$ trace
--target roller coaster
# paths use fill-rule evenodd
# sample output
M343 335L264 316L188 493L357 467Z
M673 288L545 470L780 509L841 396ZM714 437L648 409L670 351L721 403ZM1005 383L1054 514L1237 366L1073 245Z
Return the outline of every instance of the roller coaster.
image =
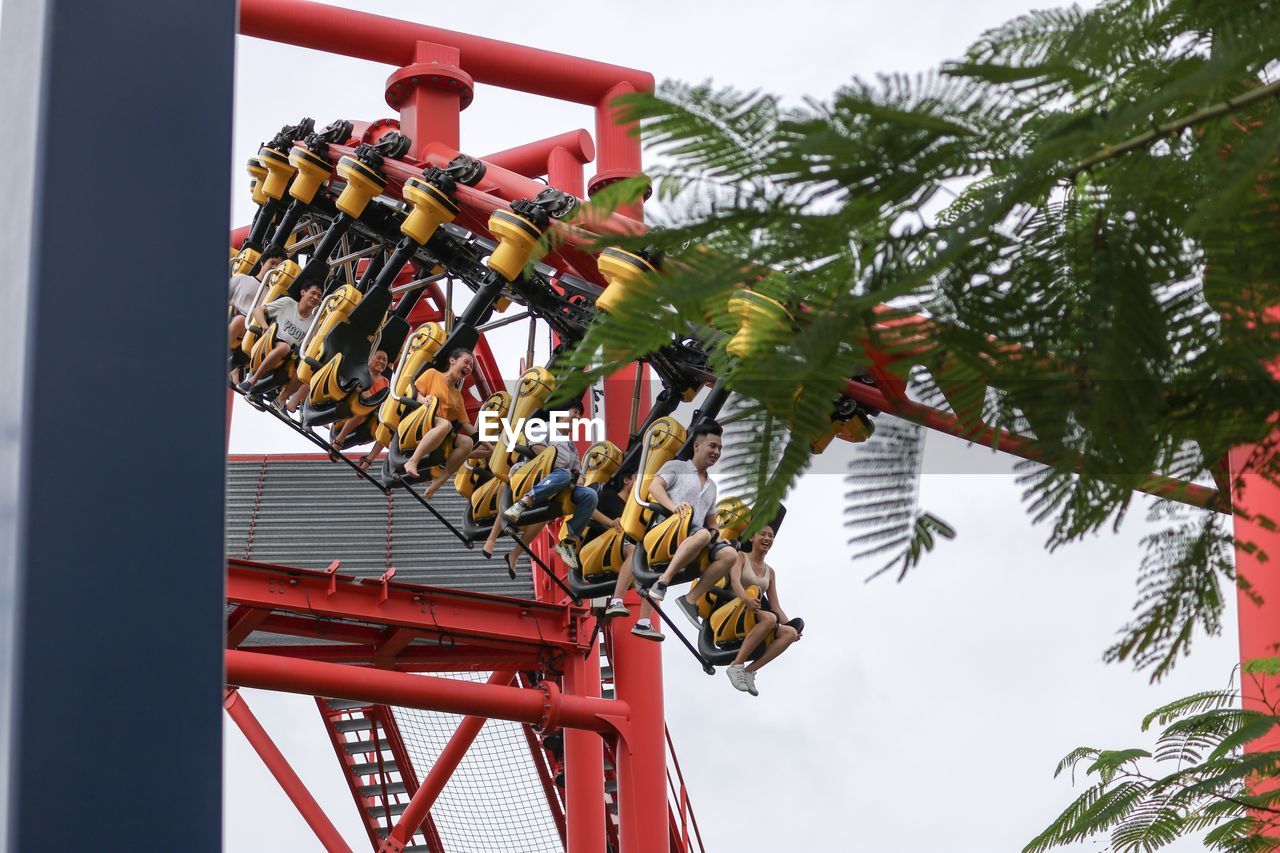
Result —
M603 217L574 218L586 197L641 170L639 142L611 104L616 95L652 87L649 74L296 0L244 0L241 33L394 65L384 96L400 118L286 123L246 163L256 212L251 223L232 234L231 273L256 276L264 258L283 252L286 259L261 277L254 308L319 287L318 312L296 350L274 364L283 331L250 311L240 343L227 354L233 389L382 495L402 494L468 551L554 468L555 448L536 451L519 430L469 459L451 479L458 513L419 492L420 481L442 477L456 437L452 433L427 455L419 478L405 464L438 419L439 400L415 394L415 383L428 369L444 370L459 348L475 353L476 366L461 386L472 422L483 412L519 425L552 405L571 368L563 358L595 323L663 272L660 253L608 244L609 235L642 235L641 201ZM524 543L523 531L550 522L552 531L573 506L561 496L502 530L537 570L532 600L404 582L391 567L376 578L344 573L340 553L324 571L233 558L228 565L226 708L280 782L327 851L350 849L254 718L237 687L254 687L313 695L375 852L478 850L439 826L432 809L488 718L518 723L562 849L630 853L701 850L701 840L664 726L661 663L656 647L629 634L640 600L628 595L629 617L606 619L603 610L630 545L638 588L650 589L692 528L689 512L666 513L649 492L657 471L670 460L688 458L697 426L721 416L732 393L708 358L715 347L746 358L794 326L786 306L745 287L724 296L736 328L727 332L701 322L594 389L587 406L603 410L608 438L584 448L583 485L602 490L634 475L619 526L589 537L570 564L552 555L553 531ZM913 354L868 340L869 373L851 377L830 406L829 427L808 449L821 454L833 441L865 442L883 412L1015 454L1031 455L1027 441L984 424L978 412L930 407L908 398L905 376ZM458 150L458 116L471 102L478 81L595 106L597 139L580 130L484 157ZM712 618L734 601L723 585L699 601L690 637L657 606L655 612L707 673L736 658L749 625ZM557 345L546 365L527 363L509 389L485 333L522 320L549 328ZM403 708L463 715L425 775L416 773L402 733ZM1201 506L1223 508L1216 489L1152 477L1146 490ZM737 540L751 522L751 507L730 496L717 505L720 540ZM388 452L371 466L348 452L373 445ZM706 553L675 576L676 583L694 580L706 565ZM303 388L296 414L271 398ZM588 185L581 174L599 146L599 171ZM672 416L679 405L698 401L687 426ZM438 674L491 672L485 684ZM385 376L369 368L377 351L387 354ZM908 335L928 334L928 320L916 317ZM650 372L662 387L650 395Z

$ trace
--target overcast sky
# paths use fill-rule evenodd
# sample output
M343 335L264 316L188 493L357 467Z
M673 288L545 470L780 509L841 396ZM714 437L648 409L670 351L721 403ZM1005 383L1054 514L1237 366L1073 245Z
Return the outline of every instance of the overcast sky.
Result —
M1198 638L1193 653L1158 687L1123 666L1104 666L1100 655L1129 616L1144 524L1140 510L1117 536L1100 537L1049 556L1023 512L1010 462L946 437L929 438L921 502L960 530L907 581L862 583L872 566L851 563L840 518L845 485L838 473L850 451L839 442L787 500L790 512L771 555L787 612L806 618L806 638L760 674L758 699L734 691L723 674L706 677L675 642L664 643L668 720L707 847L713 851L1002 851L1019 849L1079 791L1051 774L1058 759L1076 745L1127 746L1142 743L1137 724L1144 713L1168 699L1224 684L1236 659L1234 594L1222 638ZM982 31L1030 8L1025 0L765 3L651 3L606 3L568 9L544 4L348 2L354 8L650 70L660 79L705 80L744 89L762 88L792 99L823 97L854 75L923 70L957 55ZM241 167L260 141L299 117L372 119L390 114L382 96L389 67L242 38L238 42L234 180L237 223L252 215ZM227 725L226 838L231 851L314 850L318 843L233 725ZM356 850L368 843L310 698L245 691L255 712ZM577 127L594 127L590 109L479 86L474 105L463 114L462 148L479 155ZM309 452L312 448L272 421L241 405L230 440L232 452ZM524 347L524 327L518 323L496 344L510 374Z

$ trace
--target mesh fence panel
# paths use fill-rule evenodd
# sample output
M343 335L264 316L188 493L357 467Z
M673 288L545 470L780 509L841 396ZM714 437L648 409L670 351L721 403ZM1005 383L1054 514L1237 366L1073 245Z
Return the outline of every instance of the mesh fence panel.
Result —
M561 853L564 849L520 723L488 719L430 811L446 851L453 853ZM418 776L425 777L463 718L457 715L396 707L396 720ZM483 672L433 673L433 675L482 682L491 674Z

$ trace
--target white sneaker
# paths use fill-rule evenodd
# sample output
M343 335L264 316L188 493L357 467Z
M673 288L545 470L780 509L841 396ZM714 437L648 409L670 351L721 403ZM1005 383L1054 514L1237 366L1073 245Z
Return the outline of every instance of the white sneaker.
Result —
M759 694L756 687L755 672L747 670L744 665L743 672L746 678L747 686L747 691L753 696L758 696Z
M514 527L527 508L522 502L516 502L502 514L503 520Z
M746 671L744 665L731 665L726 669L726 673L730 681L734 688L740 691L746 692L750 691L748 676L749 675Z
M570 570L577 571L581 570L578 554L577 540L570 538L556 543L554 550Z

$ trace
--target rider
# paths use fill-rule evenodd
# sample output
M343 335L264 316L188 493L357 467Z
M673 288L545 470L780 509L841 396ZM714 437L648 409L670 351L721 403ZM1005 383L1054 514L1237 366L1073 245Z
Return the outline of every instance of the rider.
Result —
M414 386L419 401L425 403L428 397L436 397L438 405L432 426L425 433L404 467L406 474L415 478L420 476L418 466L425 456L438 448L450 433L454 434L453 449L445 461L443 473L429 483L423 494L429 500L453 476L476 447L476 428L471 424L460 388L475 368L475 357L469 349L459 347L448 353L448 366L444 372L429 367L416 378Z
M596 535L603 533L606 526L621 530L621 519L628 495L634 482L635 473L624 475L617 491L601 488L599 501L592 526L602 526ZM635 545L627 541L623 551L624 558L614 590L605 611L605 617L626 617L630 612L622 597L633 584L634 578L631 561ZM661 642L665 636L652 625L651 618L653 607L648 598L642 598L639 617L631 632L639 637Z
M717 488L707 471L719 458L722 452L722 427L712 419L700 422L692 431L693 449L691 460L670 460L660 468L650 485L650 497L672 515L682 506L692 508L692 520L689 534L678 547L666 569L645 595L653 601L663 601L671 579L684 567L698 558L703 551L709 549L709 565L689 593L677 600L681 609L696 626L698 622L697 601L732 569L737 554L731 543L718 539L718 526L716 516Z
M254 375L240 383L239 390L249 392L256 384L275 370L300 346L316 317L323 291L321 285L313 282L303 286L297 300L287 295L281 297L271 303L253 308L252 318L264 329L268 324L268 318L277 325L277 344L263 359ZM281 406L304 384L295 378L285 385L276 400Z
M359 393L360 402L365 405L371 405L375 396L390 384L384 373L388 363L387 353L382 350L377 350L369 357L368 366L372 380L370 387ZM334 451L340 451L347 437L358 428L370 415L354 415L345 420L335 435L331 444ZM367 458L361 460L360 467L367 468Z
M736 689L756 695L755 674L759 669L783 653L793 643L800 639L801 620L789 620L779 603L775 570L764 561L773 544L778 524L777 519L765 526L751 538L751 548L747 553L739 554L730 574L730 585L738 599L722 606L710 617L713 622L730 617L731 611L744 607L755 615L755 625L746 633L736 657L727 669L728 678ZM748 664L747 658L768 636L773 631L772 640L759 658Z
M229 349L238 349L244 337L247 317L253 311L255 298L262 280L285 259L283 248L271 247L261 255L259 270L256 276L240 273L233 274L229 281L229 309L231 316L229 324Z
M556 544L555 550L569 568L579 570L578 550L585 530L597 505L598 493L594 490L577 484L581 464L577 450L569 435L556 437L549 430L547 444L530 445L535 455L550 446L555 448L555 460L553 470L517 502L507 509L495 523L495 532L490 533L490 541L496 541L498 527L503 523L515 526L525 511L548 502L570 488L574 510L568 521L569 535ZM581 398L571 402L566 409L569 425L576 424L583 416L585 408ZM552 417L550 423L559 423L559 418Z

